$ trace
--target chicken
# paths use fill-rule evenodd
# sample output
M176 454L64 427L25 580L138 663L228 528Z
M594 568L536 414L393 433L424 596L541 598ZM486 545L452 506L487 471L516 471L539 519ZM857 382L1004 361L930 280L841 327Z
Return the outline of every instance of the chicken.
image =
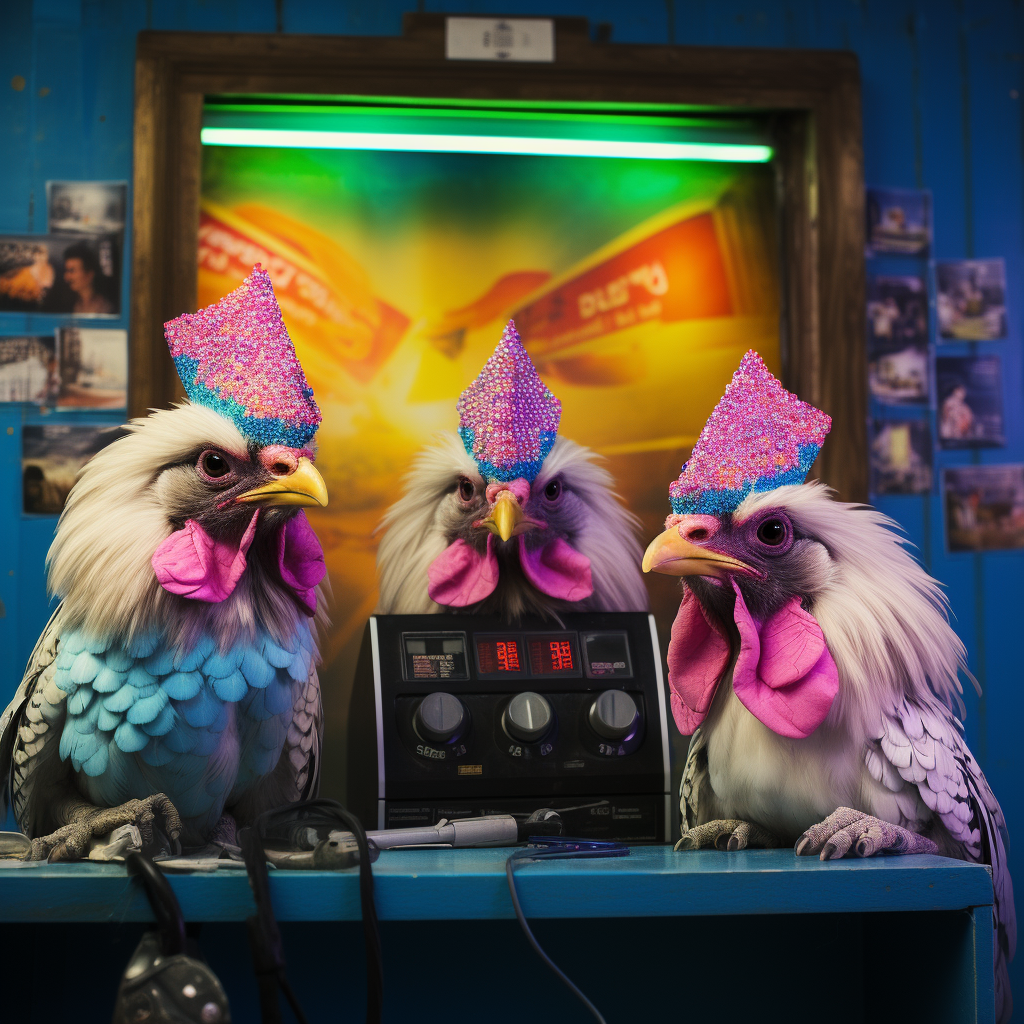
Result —
M785 391L754 352L747 353L679 477L669 488L673 513L644 556L643 569L684 577L684 597L672 630L668 659L672 710L681 733L692 736L681 785L682 837L676 849L728 849L795 844L796 853L827 859L888 853L936 853L991 865L995 895L996 1002L1000 1019L1007 1019L1012 1006L1006 966L1015 951L1016 925L1002 810L962 736L959 672L967 673L965 648L950 626L942 589L904 548L894 522L870 507L836 501L822 483L803 483L831 425L828 417Z
M639 567L638 522L613 494L611 478L592 451L557 435L561 403L542 383L510 320L492 357L458 402L459 436L448 434L418 455L405 482L405 494L386 512L377 559L381 613L425 613L453 609L499 614L510 620L531 612L551 619L567 611L643 611L649 603Z
M308 796L317 788L322 714L316 667L318 590L325 573L323 554L301 507L327 504L326 488L313 463L312 441L321 417L286 332L268 275L257 266L242 286L218 304L166 324L167 339L190 401L132 421L127 432L88 462L72 490L48 555L49 587L62 600L35 648L23 681L0 721L0 770L18 822L33 841L33 858L74 859L87 855L92 840L123 824L136 824L147 847L164 837L194 847L218 837L233 842L234 829L270 807Z

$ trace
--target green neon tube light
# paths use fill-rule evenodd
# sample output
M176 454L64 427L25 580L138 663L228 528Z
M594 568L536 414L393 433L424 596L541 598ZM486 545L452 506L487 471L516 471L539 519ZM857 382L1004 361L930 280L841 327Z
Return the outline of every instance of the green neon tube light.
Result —
M771 160L773 153L771 146L733 143L610 141L574 138L405 133L388 133L217 127L203 127L200 138L204 145L292 148L305 148L525 155L672 160L692 160L761 163Z

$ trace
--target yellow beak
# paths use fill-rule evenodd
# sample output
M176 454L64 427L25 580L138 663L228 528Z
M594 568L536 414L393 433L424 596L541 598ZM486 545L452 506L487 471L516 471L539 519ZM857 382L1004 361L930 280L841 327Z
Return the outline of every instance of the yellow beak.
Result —
M258 503L264 506L326 506L328 502L327 490L323 479L308 457L304 456L299 459L296 469L290 474L276 478L268 483L239 495L235 500L239 502Z
M732 572L757 574L756 570L742 562L716 551L698 546L686 540L680 535L678 527L674 526L666 530L651 542L644 555L642 567L644 573L652 571L673 576L684 576L697 575L724 578Z
M498 536L503 541L508 541L515 533L517 528L524 519L524 513L514 494L508 490L502 490L499 494L489 515L482 520L479 524Z

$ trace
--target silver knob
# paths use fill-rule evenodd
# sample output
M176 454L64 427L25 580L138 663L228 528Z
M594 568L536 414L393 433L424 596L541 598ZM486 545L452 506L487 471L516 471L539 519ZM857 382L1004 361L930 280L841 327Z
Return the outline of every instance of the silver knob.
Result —
M620 740L629 735L638 720L639 715L636 703L630 695L622 690L610 690L603 691L592 703L588 717L591 726L598 735L610 740Z
M502 723L505 730L511 738L526 742L533 742L540 739L549 731L554 719L553 711L548 701L540 694L528 691L516 695L510 702L503 715Z
M465 710L461 701L452 694L444 692L435 692L422 699L414 715L414 728L425 739L433 742L444 743L454 738L462 727L465 719Z

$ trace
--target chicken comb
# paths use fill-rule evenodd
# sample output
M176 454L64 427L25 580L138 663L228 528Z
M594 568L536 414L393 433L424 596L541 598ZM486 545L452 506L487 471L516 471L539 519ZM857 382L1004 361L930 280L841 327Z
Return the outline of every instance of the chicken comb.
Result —
M164 324L165 337L189 400L216 411L233 422L245 436L262 446L276 444L303 449L314 436L322 417L287 332L269 275L257 263L242 285L215 304L193 314L185 314Z
M555 440L561 412L561 403L543 383L521 341L513 320L509 321L495 350L476 379L463 391L457 404L460 419L459 432L467 452L476 462L482 476L488 480L507 482L521 478L531 481L536 477Z
M734 511L749 493L768 491L784 485L802 483L819 452L830 429L832 418L788 392L767 368L756 351L748 351L704 427L678 479L669 484L670 503L674 514L722 514Z

